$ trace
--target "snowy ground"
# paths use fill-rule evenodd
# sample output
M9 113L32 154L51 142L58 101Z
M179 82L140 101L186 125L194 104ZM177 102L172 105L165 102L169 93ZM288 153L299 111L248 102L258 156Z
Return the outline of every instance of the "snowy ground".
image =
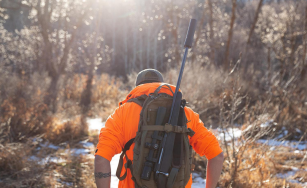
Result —
M242 131L238 128L230 128L223 130L219 128L218 128L213 132L217 132L217 139L222 140L224 140L224 136L227 142L232 140L232 138L236 138L235 139L240 137L242 133Z
M295 149L297 149L296 152L307 149L307 143L305 142L289 141L284 140L280 141L276 140L266 140L260 139L256 142L261 143L263 143L270 146L274 146L271 148L274 149L274 147L282 146L289 147Z
M91 143L86 140L79 143L83 148L76 148L66 149L62 147L49 144L45 143L45 144L41 143L39 147L47 147L56 150L63 150L62 154L63 153L68 153L71 155L85 155L90 158L94 160L93 150L94 152L96 146L92 143ZM307 143L301 142L270 140L261 140L261 139L256 142L272 146L272 151L277 147L281 146L293 148L293 153L302 153L307 155ZM225 130L217 129L212 131L217 135L218 139L224 140L224 133L225 135L225 140L229 141L233 138L239 138L243 132L239 128L230 129ZM116 171L119 159L119 154L113 157L111 161L111 188L117 188L119 180L116 176ZM279 178L285 179L289 182L294 183L298 183L304 187L307 187L307 183L302 183L292 178L299 169L293 167L292 170L285 173L282 173L275 175ZM39 158L35 156L32 156L28 159L37 161L41 164L46 164L50 162L57 163L64 163L65 161L62 157L50 156L43 158ZM89 131L95 131L99 132L102 127L106 124L100 120L102 119L96 118L98 119L88 119L87 122L89 126ZM199 174L194 173L192 174L193 180L192 188L198 188L205 187L206 181L205 179L201 178ZM302 169L306 171L307 169Z
M279 178L285 179L289 182L292 183L296 183L302 185L302 187L307 187L307 182L303 183L302 183L299 181L295 179L293 179L293 177L299 170L298 168L292 167L292 170L285 173L280 173L275 176ZM307 169L305 170L303 171L307 171Z
M288 141L268 140L263 140L259 139L257 143L262 143L273 147L270 149L275 149L276 147L283 146L290 147L294 149L294 153L306 153L307 145L307 143L303 142ZM225 130L219 129L213 130L213 132L215 132L219 140L224 140L224 136L226 141L230 141L233 138L237 139L241 136L242 132L239 128L230 128ZM118 163L119 157L119 155L115 155L117 156L114 156L111 162L111 170L112 175L111 179L112 183L111 184L111 188L116 188L118 184L118 180L115 175ZM292 171L288 171L287 173L281 174L283 173L277 174L278 179L279 178L285 179L289 182L294 183L299 183L304 187L307 187L307 183L301 183L299 181L291 179L291 177L299 170L293 167ZM206 179L201 178L199 174L195 173L192 174L193 180L192 188L198 188L205 187L206 181ZM104 125L104 123L100 121L102 120L100 119L88 119L89 129L91 130L95 130L99 131ZM271 120L267 122L262 124L261 123L261 127L265 127L269 126L271 122L270 123Z
M206 184L206 179L205 179L201 177L200 176L198 173L192 173L192 180L193 178L192 188L204 188Z

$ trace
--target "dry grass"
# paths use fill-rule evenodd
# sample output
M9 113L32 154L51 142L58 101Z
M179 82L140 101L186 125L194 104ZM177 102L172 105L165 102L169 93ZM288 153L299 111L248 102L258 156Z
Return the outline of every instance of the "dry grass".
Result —
M232 181L232 175L234 168L232 159L230 163L225 159L224 165L223 172L219 182L220 187L260 187L265 187L269 188L274 187L289 187L298 188L303 186L295 183L290 183L284 179L275 176L280 173L285 173L293 170L294 167L299 169L295 175L292 179L299 179L302 183L306 182L305 177L306 173L304 165L300 164L300 162L303 156L300 154L294 154L290 148L280 147L274 150L271 150L271 147L261 144L251 143L244 148L245 150L244 152L240 152L238 156L238 160L240 164L237 170L235 181Z
M88 133L88 126L85 119L83 117L79 116L71 120L64 121L64 122L56 118L53 118L50 125L48 125L49 129L45 134L44 137L45 139L54 144L59 144L65 142L70 142L79 141L87 137Z
M222 174L219 181L218 186L222 188L231 187L237 188L248 187L255 188L262 187L269 188L278 187L282 188L285 187L299 188L303 187L297 184L290 183L283 179L277 178L276 174L280 173L284 173L293 169L288 166L281 168L281 165L278 165L279 162L283 164L288 160L292 161L283 154L285 153L279 153L276 151L269 151L263 152L265 146L257 144L250 144L246 149L245 155L239 156L239 161L241 164L234 182L233 184L231 175L234 167L233 164L229 163L225 160ZM200 172L205 179L206 175L206 158L197 155L194 157L195 171ZM293 178L302 182L306 182L306 171L302 170L297 172ZM290 155L290 152L287 154Z
M0 180L1 178L0 185L2 187L9 187L7 188L16 187L38 187L42 185L45 185L42 178L45 169L43 168L35 162L28 160L32 153L34 148L28 143L13 143L11 144L1 145L0 160Z
M0 162L1 176L4 176L9 175L13 177L16 177L18 173L19 172L23 169L25 168L25 159L23 158L29 154L30 150L29 146L25 144L11 143L13 144L1 145L0 148Z
M33 78L23 80L13 76L14 82L9 82L10 85L5 85L5 80L0 80L2 84L0 100L1 101L0 126L0 187L74 187L94 187L93 166L93 159L86 155L77 156L69 153L69 148L82 148L79 142L87 139L91 142L96 143L98 138L97 132L88 132L88 126L86 122L86 116L99 116L105 119L117 106L119 101L126 91L120 89L123 83L118 79L105 75L95 77L93 81L92 104L89 114L81 115L81 108L79 104L82 92L84 90L87 77L83 75L75 75L71 78L67 79L65 84L62 79L60 85L63 90L60 90L58 101L59 108L57 113L53 114L50 110L44 103L44 99L46 87L49 83L48 79L41 79L42 82L37 82L37 75L33 75ZM66 145L65 149L54 150L48 147L45 143L50 143L61 146ZM50 161L50 157L60 158L61 162Z
M2 103L0 111L2 112L0 116L1 129L0 136L0 143L15 142L19 142L23 141L32 136L48 132L48 127L47 125L51 122L51 118L48 114L48 107L42 103L30 104L23 98L9 98Z
M128 90L124 87L124 83L119 79L105 75L101 75L100 77L95 77L95 80L93 84L93 88L92 105L93 103L92 111L93 115L95 114L100 117L104 120L106 120L109 115L112 114L115 108L118 107L118 103L125 98L128 93Z
M25 142L29 138L37 135L44 134L44 138L55 144L58 144L62 142L75 140L82 139L82 137L86 136L88 128L84 118L79 116L69 121L63 122L55 117L48 115L48 109L45 105L41 104L35 105L32 107L27 107L23 99L11 103L7 99L1 106L3 112L0 117L1 126L2 128L1 139L1 143L20 142Z
M95 181L93 175L93 161L86 157L82 156L67 156L65 157L64 157L66 161L64 163L58 164L54 163L49 166L49 170L45 173L45 177L44 180L47 185L51 187L95 187Z
M123 84L120 80L104 74L99 76L94 76L92 90L91 107L87 114L83 115L79 104L81 100L81 96L83 91L86 87L87 76L83 75L73 75L72 78L62 78L60 83L61 89L58 96L58 112L54 115L43 100L46 93L46 87L42 83L38 84L32 79L38 79L38 75L34 75L29 79L23 79L16 77L14 78L16 82L10 83L10 87L6 87L4 82L2 93L7 93L6 97L0 96L1 106L0 124L1 128L0 135L0 143L17 142L24 142L25 139L39 134L46 134L45 138L54 143L69 141L82 136L87 135L87 127L85 120L85 116L98 116L105 120L117 106L120 101L128 91L120 89ZM66 122L60 122L66 119L70 120ZM44 80L48 85L48 80Z
M92 83L91 106L87 116L98 116L106 119L111 112L116 108L120 99L124 98L127 91L123 90L122 91L123 83L120 79L118 79L105 74L94 76ZM60 91L59 101L61 101L58 113L63 114L67 117L75 116L81 114L81 109L79 105L82 96L82 92L86 89L86 84L88 77L87 75L76 74L69 78L65 78L61 81L62 89Z
M93 166L93 159L88 156L84 155L77 156L69 153L70 152L63 152L59 150L55 152L48 148L41 148L37 151L30 142L22 144L12 144L1 147L0 160L0 186L6 188L29 187L94 187ZM51 160L45 160L51 155L62 161L54 162ZM31 159L31 155L33 158L35 153L35 159Z
M33 137L39 135L43 141L59 145L66 145L67 149L78 146L79 141L87 139L95 145L98 141L98 132L88 132L88 126L85 119L87 116L100 117L104 120L109 116L128 92L127 88L132 89L134 84L135 74L130 76L129 82L125 86L121 80L106 75L94 76L90 110L82 116L80 104L82 93L86 87L87 75L74 75L66 79L62 78L58 102L59 107L57 113L53 114L45 104L43 100L46 89L42 83L36 85L34 80L25 80L14 88L14 82L5 92L8 97L1 98L0 133L1 145L0 164L0 187L6 187L94 187L93 170L93 159L86 156L76 156L65 153L63 149L57 151L46 148L37 149L39 144L33 144ZM291 127L286 125L296 124L302 133L305 129L302 123L306 120L304 106L300 101L305 99L302 92L296 92L292 94L282 95L280 87L272 88L271 93L262 93L259 97L255 97L259 92L249 89L244 81L238 82L234 76L225 76L217 70L194 65L186 67L183 81L181 87L190 106L199 113L206 126L217 126L222 122L226 128L236 123L259 127L263 123L271 119L279 126L287 126L290 133ZM223 172L218 187L299 187L275 176L276 174L289 171L294 167L301 169L307 168L307 163L303 154L295 154L288 148L279 148L271 151L268 146L260 145L248 139L249 135L239 140L239 144L229 148L228 155L225 151L225 159ZM206 171L206 160L199 156L195 158L195 170L202 173L204 178ZM165 74L167 82L174 84L177 80L178 70L173 69ZM306 181L306 171L299 170L292 178L301 182ZM61 158L62 162L49 162L41 164L40 159L45 158L51 155ZM230 117L232 111L237 117L233 122ZM27 160L33 155L39 158L38 160ZM223 122L220 118L222 112L224 116ZM233 108L234 101L239 103ZM234 162L237 157L237 168ZM238 84L239 90L234 87ZM48 80L43 81L48 85ZM235 150L237 155L232 155ZM234 171L238 171L234 177Z
M299 180L297 181L304 183L302 182L307 182L307 171L301 171L303 170L299 171L295 174L293 178L297 180Z

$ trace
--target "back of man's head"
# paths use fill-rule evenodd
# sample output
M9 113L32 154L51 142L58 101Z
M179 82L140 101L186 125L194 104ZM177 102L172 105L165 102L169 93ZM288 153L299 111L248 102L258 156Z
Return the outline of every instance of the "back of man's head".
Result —
M147 83L159 82L163 82L163 78L162 74L158 71L154 69L145 69L138 73L136 80L136 86Z

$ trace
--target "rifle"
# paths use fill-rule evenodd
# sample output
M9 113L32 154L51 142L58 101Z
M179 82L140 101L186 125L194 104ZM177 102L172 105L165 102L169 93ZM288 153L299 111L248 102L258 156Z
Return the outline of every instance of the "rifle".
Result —
M183 143L181 134L176 134L173 132L169 133L165 133L163 137L161 149L159 159L155 166L155 175L157 187L162 188L172 188L174 182L182 162L182 152ZM178 79L176 86L175 92L173 98L172 106L168 123L174 126L178 126L178 120L181 106L182 98L182 94L179 90L186 59L188 53L188 49L192 47L193 39L196 27L196 19L191 19L189 25L188 31L186 37L184 46L185 50ZM180 143L179 147L174 148L174 142Z

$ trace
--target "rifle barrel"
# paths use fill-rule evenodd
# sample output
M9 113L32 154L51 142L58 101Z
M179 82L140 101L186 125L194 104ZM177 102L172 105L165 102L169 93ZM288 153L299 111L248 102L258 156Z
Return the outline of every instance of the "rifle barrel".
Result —
M196 23L197 23L196 19L191 19L189 24L188 31L186 37L184 46L185 48L185 52L183 58L179 75L176 86L175 92L173 97L173 101L170 115L168 123L170 124L172 119L173 111L175 104L176 97L179 90L183 73L183 72L185 65L186 58L188 53L188 49L192 47L193 39L196 28Z
M186 47L185 50L185 51L182 62L180 71L176 86L175 92L173 98L172 106L169 119L168 123L170 124L172 119L173 111L175 104L176 97L180 87L182 77L184 68L185 67L185 63L188 52L188 49L190 48Z

